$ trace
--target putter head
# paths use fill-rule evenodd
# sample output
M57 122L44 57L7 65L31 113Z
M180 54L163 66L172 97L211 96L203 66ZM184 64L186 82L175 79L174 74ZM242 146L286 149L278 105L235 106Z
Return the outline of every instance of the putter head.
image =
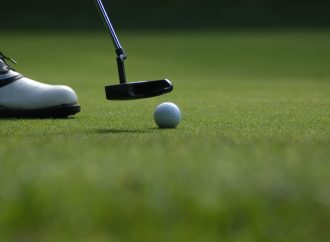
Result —
M152 97L164 94L172 91L173 87L172 83L166 79L161 80L147 81L138 82L122 83L122 84L107 86L105 87L106 97L109 100L128 100L146 98Z

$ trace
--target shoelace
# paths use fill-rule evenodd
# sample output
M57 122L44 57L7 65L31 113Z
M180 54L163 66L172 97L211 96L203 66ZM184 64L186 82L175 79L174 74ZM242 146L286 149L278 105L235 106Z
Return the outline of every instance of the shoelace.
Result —
M0 58L4 63L5 65L7 70L11 70L15 71L15 69L10 66L6 61L7 60L13 63L13 64L17 64L17 62L13 59L4 55L1 51L0 53Z
M1 51L0 54L0 59L2 59L5 63L7 59L8 60L14 64L17 64L17 62L13 59L4 55Z

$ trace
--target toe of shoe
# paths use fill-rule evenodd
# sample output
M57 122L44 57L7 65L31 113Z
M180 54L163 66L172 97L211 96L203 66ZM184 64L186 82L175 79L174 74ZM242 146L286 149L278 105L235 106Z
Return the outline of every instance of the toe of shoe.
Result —
M9 109L22 110L30 110L69 105L78 105L78 99L76 94L74 90L67 86L59 85L50 85L42 83L24 77L6 86L0 88L0 107Z
M78 98L74 90L71 88L67 86L55 86L46 94L48 97L48 99L51 104L51 106L68 105L73 105L78 103Z

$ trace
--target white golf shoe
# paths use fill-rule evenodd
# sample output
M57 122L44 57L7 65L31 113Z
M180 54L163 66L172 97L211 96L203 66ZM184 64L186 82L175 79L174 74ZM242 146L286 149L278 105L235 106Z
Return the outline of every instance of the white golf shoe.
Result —
M38 82L25 77L10 67L5 61L9 60L15 63L15 61L5 56L0 51L0 118L57 118L66 117L78 113L80 110L76 93L69 87L65 86L50 85Z

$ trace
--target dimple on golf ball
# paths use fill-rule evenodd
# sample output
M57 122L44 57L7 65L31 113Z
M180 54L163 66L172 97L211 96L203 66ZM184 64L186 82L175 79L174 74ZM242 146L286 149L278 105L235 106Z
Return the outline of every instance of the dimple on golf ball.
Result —
M178 106L173 103L169 102L164 102L157 106L154 113L154 119L157 125L161 128L174 128L180 123L181 117L181 112Z

